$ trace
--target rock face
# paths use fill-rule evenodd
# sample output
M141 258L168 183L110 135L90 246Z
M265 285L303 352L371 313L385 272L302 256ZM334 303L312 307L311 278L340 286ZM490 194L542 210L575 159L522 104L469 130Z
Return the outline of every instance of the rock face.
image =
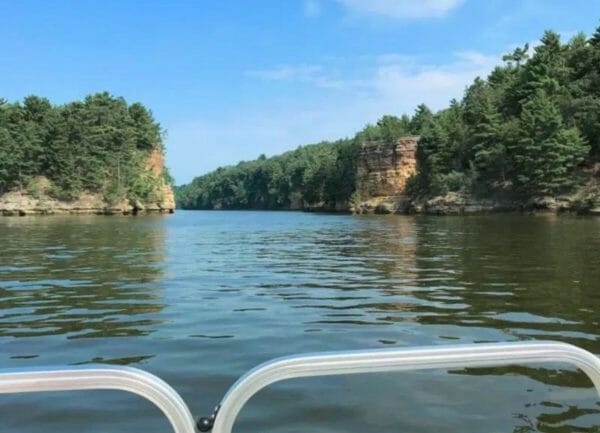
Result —
M175 208L175 196L172 188L163 178L163 172L165 168L165 160L164 153L156 147L151 153L148 159L147 166L147 170L151 172L159 182L158 200L154 202L148 203L144 206L146 211L155 211L173 213Z
M358 201L353 208L356 213L394 213L408 211L409 199L405 192L407 180L417 172L417 159L416 154L419 136L406 136L399 139L395 145L390 145L382 141L366 142L362 146L357 163L357 189Z
M157 184L156 191L156 199L147 203L142 203L138 201L131 202L125 198L116 204L110 204L106 202L102 193L85 191L75 200L67 201L55 199L48 194L51 184L47 178L40 176L33 179L29 185L34 187L31 191L23 190L16 190L10 191L0 196L0 215L10 216L17 215L87 214L120 214L129 215L141 212L161 212L173 213L175 208L174 194L170 185L163 180L164 156L160 149L155 149L150 153L146 167L150 174L154 177Z
M53 198L48 195L47 189L43 188L37 188L35 193L24 191L11 191L5 194L0 197L0 215L11 216L66 214L130 214L134 213L134 207L126 200L110 205L106 203L101 193L97 193L83 192L78 199L70 201L63 201ZM43 177L37 177L34 182L40 184L48 183L47 179Z
M176 205L175 199L175 195L171 185L165 184L161 187L162 195L162 200L160 203L160 209L169 213L174 213Z

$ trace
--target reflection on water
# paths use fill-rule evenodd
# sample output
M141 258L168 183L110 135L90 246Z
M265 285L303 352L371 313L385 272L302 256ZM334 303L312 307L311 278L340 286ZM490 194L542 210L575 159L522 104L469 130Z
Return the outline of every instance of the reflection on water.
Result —
M172 216L143 218L69 217L0 219L0 367L100 362L138 366L160 375L175 387L198 414L209 411L238 376L256 364L277 356L309 351L538 339L562 340L600 354L600 220L568 217L497 216L458 218L341 216L277 212L180 212ZM536 432L600 431L600 404L584 374L563 365L543 365L296 380L272 386L250 402L236 425L236 431L413 432ZM13 396L0 398L1 431L38 432L51 424L58 431L165 431L167 425L146 405L123 395L100 394L88 405L70 395L49 400L38 396ZM34 404L38 411L32 419L19 418L17 410Z
M146 335L161 324L155 315L163 309L160 281L163 260L164 226L128 225L125 219L118 219L114 222L92 217L79 219L58 217L40 219L6 219L0 228L3 240L0 271L0 337L40 337L50 335L63 335L67 339L82 338L136 336Z

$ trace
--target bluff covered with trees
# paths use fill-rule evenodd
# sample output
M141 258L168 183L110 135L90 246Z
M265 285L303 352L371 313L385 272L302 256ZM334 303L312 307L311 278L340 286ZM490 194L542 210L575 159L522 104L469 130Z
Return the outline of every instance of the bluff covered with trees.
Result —
M45 98L30 95L21 102L10 103L0 98L0 202L26 195L26 200L22 200L30 205L37 199L50 203L60 202L67 203L78 200L85 194L94 194L96 206L136 211L152 203L164 203L170 191L170 176L163 163L163 149L161 129L149 110L139 103L128 104L123 98L114 97L105 92L88 96L82 101L71 102L63 105L53 105ZM42 212L45 204L35 203Z
M234 209L343 208L363 199L356 187L356 163L361 144L368 141L383 141L393 147L402 135L419 135L417 174L407 182L407 193L416 202L455 192L471 196L523 203L542 197L568 196L576 208L584 209L599 206L600 146L600 27L590 39L581 33L566 43L561 42L559 34L546 31L539 44L532 49L527 44L504 56L502 65L497 66L486 79L478 78L467 88L462 99L450 101L448 108L433 113L426 105L419 105L412 116L385 116L374 125L368 125L353 138L307 146L270 158L261 157L256 160L218 169L178 189L179 205L184 208L201 209Z

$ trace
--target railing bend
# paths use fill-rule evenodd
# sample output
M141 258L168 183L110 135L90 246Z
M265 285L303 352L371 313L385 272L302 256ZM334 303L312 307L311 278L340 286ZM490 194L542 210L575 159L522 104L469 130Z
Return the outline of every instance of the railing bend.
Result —
M292 356L273 360L259 366L242 376L229 390L221 402L213 427L213 433L230 433L240 410L251 397L269 384L293 378L364 373L471 367L487 367L537 363L567 363L578 367L588 375L600 396L600 359L591 353L572 345L556 342L520 342L508 343L477 344L457 346L442 346L324 353ZM91 366L87 367L21 371L17 370L0 371L0 393L6 393L102 389L115 389L135 393L149 400L161 409L170 422L175 433L191 433L195 432L194 421L187 406L178 394L167 384L155 376L134 368L105 366Z
M91 365L79 367L60 367L43 369L23 370L0 370L0 393L16 393L58 391L101 390L119 390L136 394L152 402L162 411L169 421L175 433L195 433L195 423L188 407L180 396L174 389L161 379L140 369L118 366Z
M578 367L588 375L600 396L600 358L576 346L557 342L519 342L515 343L499 343L390 349L327 353L286 357L270 361L255 368L242 377L232 386L223 399L212 432L217 433L230 433L240 410L251 397L269 384L293 378L364 373L471 367L484 367L553 362L567 363Z

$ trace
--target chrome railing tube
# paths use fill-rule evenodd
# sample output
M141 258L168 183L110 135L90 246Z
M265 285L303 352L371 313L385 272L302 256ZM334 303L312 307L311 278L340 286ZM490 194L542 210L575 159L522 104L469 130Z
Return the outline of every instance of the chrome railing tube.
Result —
M600 359L587 351L568 344L556 342L508 343L476 344L461 346L443 346L397 349L391 349L326 353L286 357L270 361L255 368L243 376L232 386L223 399L213 427L212 433L230 433L237 417L244 404L256 393L270 384L287 379L318 376L431 369L502 366L514 364L548 363L550 362L567 363L578 367L588 375L600 396Z
M161 379L151 374L138 369L118 366L87 366L83 367L24 370L0 370L0 394L32 392L58 391L97 390L121 390L136 394L154 403L164 414L168 419L175 433L195 433L195 424L192 416L186 404L175 390Z
M259 366L245 374L232 386L223 399L213 426L213 433L230 433L237 417L244 404L256 393L270 384L287 379L318 376L433 369L501 366L515 364L548 363L567 363L578 367L588 375L600 396L600 358L582 349L568 344L556 342L520 342L514 343L475 344L460 346L444 346L324 353L294 356L273 360ZM142 396L156 405L169 420L175 433L195 433L195 424L188 408L177 392L158 377L135 368L112 366L87 366L26 370L0 370L0 393L11 393L105 389L126 391Z

